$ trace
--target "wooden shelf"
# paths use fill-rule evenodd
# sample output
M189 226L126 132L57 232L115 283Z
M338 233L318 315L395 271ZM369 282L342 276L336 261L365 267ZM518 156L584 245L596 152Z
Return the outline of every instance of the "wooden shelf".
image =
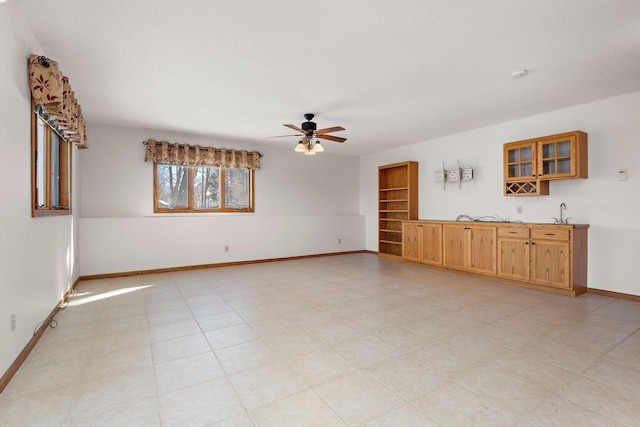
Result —
M408 190L408 187L399 187L395 188L380 188L379 191L384 192L391 191L395 191Z
M418 162L405 162L381 166L378 168L379 210L379 238L378 253L384 256L402 256L402 233L401 222L404 220L417 219L418 209Z
M385 240L380 240L381 243L383 243L397 245L402 245L402 242L393 241Z

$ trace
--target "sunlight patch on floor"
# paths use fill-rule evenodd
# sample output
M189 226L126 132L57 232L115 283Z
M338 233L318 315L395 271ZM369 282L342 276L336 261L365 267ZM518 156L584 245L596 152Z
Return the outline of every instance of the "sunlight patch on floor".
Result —
M144 285L146 286L141 286L124 288L102 293L96 294L90 292L76 293L69 301L68 306L77 306L121 295L133 292L153 286L154 285Z

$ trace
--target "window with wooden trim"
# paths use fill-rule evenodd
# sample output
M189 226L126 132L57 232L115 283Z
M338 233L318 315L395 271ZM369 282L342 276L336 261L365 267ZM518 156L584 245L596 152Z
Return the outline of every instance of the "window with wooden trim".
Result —
M71 199L71 178L72 152L70 143L63 138L40 116L34 107L32 114L32 217L59 215L69 215L71 211L70 207Z
M254 212L254 169L240 168L221 168L210 166L189 166L154 162L154 213L190 213L213 212Z

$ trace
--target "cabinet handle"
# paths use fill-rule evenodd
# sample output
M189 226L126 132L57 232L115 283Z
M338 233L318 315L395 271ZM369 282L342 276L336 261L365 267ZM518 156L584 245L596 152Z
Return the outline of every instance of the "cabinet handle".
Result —
M530 242L525 242L525 245L528 245L529 243Z
M546 233L543 235L548 236L555 236L555 233Z
M535 245L535 242L531 242L531 245Z
M512 231L507 232L510 234L518 234L518 232Z

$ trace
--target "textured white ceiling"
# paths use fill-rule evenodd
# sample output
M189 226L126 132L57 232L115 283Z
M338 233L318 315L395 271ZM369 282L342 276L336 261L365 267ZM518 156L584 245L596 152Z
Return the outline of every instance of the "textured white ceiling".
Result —
M210 135L223 139L241 139L274 146L294 147L296 138L266 139L270 136L293 133L283 123L301 124L305 112L315 113L318 127L343 126L347 130L334 134L348 138L344 144L324 143L328 152L355 155L412 143L621 94L640 90L640 0L367 0L122 0L100 1L74 0L22 0L18 2L47 56L56 60L71 82L88 121ZM528 69L527 77L513 80L510 74L517 69Z

